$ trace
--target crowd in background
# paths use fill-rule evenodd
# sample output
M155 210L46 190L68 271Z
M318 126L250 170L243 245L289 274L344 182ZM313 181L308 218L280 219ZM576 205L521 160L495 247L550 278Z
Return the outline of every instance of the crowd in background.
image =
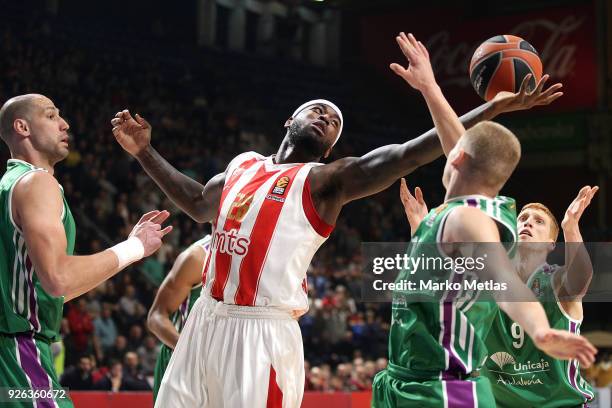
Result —
M208 225L199 224L181 214L112 138L110 121L116 111L128 107L148 119L153 126L153 145L178 169L202 182L222 171L235 154L252 149L263 154L273 154L284 134L282 123L303 100L303 91L313 87L313 77L326 96L349 103L345 85L336 82L333 74L281 61L267 62L271 72L261 72L244 79L242 72L262 63L245 57L210 52L198 66L181 60L93 47L71 42L49 22L33 20L26 27L8 23L0 28L0 100L26 92L40 92L52 98L70 125L70 155L57 167L56 176L62 185L77 222L76 253L92 254L124 239L142 213L155 209L169 209L174 229L156 255L138 263L83 296L67 304L61 328L62 342L53 345L62 384L72 389L149 390L160 342L147 331L146 316L159 284L181 250L210 231ZM361 241L407 241L410 231L395 188L373 198L348 205L343 211L333 233L314 258L307 275L311 309L299 320L304 340L308 391L369 390L374 374L385 367L390 314L389 303L366 303L361 300L360 263ZM340 142L333 157L360 154L371 144L380 144L373 133L366 138L353 131L350 142ZM419 171L420 182L431 185L428 198L435 203L443 199L439 185L440 163ZM361 106L344 117L364 126L375 124L381 130L380 117ZM271 81L280 81L278 71L291 78L276 86ZM0 157L6 159L9 153L2 147ZM293 89L286 89L286 81L293 81ZM385 133L393 132L387 125Z

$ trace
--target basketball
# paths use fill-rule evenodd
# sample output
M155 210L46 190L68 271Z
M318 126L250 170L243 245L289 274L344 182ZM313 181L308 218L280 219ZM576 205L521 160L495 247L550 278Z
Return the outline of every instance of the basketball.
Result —
M489 101L500 91L518 92L523 80L527 74L533 74L528 84L528 91L533 90L542 75L542 64L536 49L526 41L519 37L511 35L498 35L483 42L475 51L471 60L469 70L470 80L475 90L484 100Z

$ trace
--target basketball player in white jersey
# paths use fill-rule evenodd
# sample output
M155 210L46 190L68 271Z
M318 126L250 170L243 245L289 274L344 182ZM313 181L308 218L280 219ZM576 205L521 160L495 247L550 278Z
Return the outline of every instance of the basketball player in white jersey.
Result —
M340 109L330 101L320 99L304 103L285 121L286 134L276 154L268 157L252 152L240 154L231 161L224 172L215 176L204 186L176 170L151 145L151 125L139 115L132 117L128 110L120 111L111 122L114 136L124 149L139 161L145 170L176 205L198 222L212 222L213 241L206 267L206 283L201 297L194 306L165 373L155 407L298 407L301 403L304 386L303 348L299 326L292 316L307 308L306 270L315 252L330 234L345 203L383 191L402 176L439 157L443 153L435 129L404 143L380 147L361 157L347 157L328 164L317 163L328 156L341 134L344 123ZM543 91L541 86L531 93L506 94L464 115L461 120L466 128L502 113L550 103L554 86ZM434 93L428 101L443 97L441 93ZM418 71L421 67L411 65L411 69Z

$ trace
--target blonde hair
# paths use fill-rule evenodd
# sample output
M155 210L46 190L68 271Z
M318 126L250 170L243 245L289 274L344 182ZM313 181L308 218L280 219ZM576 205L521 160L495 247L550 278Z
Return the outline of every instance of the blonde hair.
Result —
M497 123L489 121L484 121L467 130L460 140L460 146L470 157L467 168L468 172L481 183L488 187L499 188L507 181L519 162L521 155L521 146L516 136L507 128Z
M548 216L551 221L550 230L551 238L556 241L560 230L558 222L556 218L550 210L550 209L541 203L535 202L533 203L529 203L523 206L519 212L519 216L524 211L528 209L533 209L538 210L544 212Z

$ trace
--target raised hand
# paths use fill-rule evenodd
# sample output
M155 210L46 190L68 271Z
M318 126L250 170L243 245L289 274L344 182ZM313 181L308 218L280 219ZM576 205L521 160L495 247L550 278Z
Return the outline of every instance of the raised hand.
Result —
M552 357L563 360L577 359L583 368L588 368L595 361L595 357L597 350L586 338L566 331L558 330L549 328L538 331L533 337L532 340L537 347Z
M494 97L492 101L500 112L507 112L531 109L532 107L539 106L548 105L563 95L563 92L557 92L564 86L560 83L557 83L544 90L544 86L549 78L549 74L543 75L533 91L530 92L527 90L529 81L533 74L529 74L525 76L518 93L513 93L504 91L500 92Z
M406 215L411 229L411 235L414 235L419 225L428 213L428 209L423 197L420 187L415 187L415 196L412 195L409 190L406 183L405 178L402 178L400 182L400 198L405 210Z
M431 65L428 52L424 45L411 34L406 35L402 32L395 38L402 52L408 61L408 66L406 67L396 63L392 63L390 67L397 75L401 77L414 88L422 92L428 87L436 85L435 77Z
M162 242L162 238L172 230L172 226L168 226L162 229L161 224L169 217L170 213L165 210L160 212L156 210L144 214L132 230L129 237L136 237L141 241L144 248L144 257L151 255L161 247Z
M129 153L133 156L137 156L141 152L150 144L152 128L148 122L137 113L134 119L127 109L117 113L111 121L113 127L112 132L119 144Z
M561 223L561 228L565 231L572 228L578 228L579 221L584 211L589 205L594 195L595 195L599 188L598 186L592 187L587 185L582 188L575 199L571 203L566 211L563 219Z

